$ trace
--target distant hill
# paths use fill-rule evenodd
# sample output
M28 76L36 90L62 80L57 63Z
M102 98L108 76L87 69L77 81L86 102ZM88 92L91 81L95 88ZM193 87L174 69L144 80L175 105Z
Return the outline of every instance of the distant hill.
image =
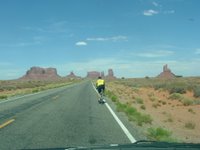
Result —
M56 68L47 68L35 67L31 67L30 70L28 70L24 76L19 79L26 80L56 80L61 78L57 73L57 72Z

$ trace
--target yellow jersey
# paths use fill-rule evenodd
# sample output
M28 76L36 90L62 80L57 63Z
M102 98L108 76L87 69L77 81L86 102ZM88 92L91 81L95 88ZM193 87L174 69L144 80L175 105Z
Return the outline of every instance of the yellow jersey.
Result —
M102 79L98 79L96 83L96 85L97 87L101 85L105 85L105 81Z

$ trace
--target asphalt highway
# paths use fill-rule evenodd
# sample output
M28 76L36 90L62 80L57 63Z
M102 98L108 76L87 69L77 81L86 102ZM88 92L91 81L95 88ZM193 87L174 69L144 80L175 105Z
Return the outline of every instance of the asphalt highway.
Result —
M0 103L0 149L3 150L14 149L49 148L60 148L72 146L72 147L83 146L105 145L112 144L118 144L131 143L127 136L116 121L113 116L105 105L102 105L97 102L98 96L90 81L85 81L80 83L39 93L9 100Z

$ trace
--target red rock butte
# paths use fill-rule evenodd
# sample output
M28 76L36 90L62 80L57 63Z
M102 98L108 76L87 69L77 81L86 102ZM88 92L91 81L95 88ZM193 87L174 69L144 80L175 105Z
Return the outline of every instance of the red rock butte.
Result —
M163 66L163 72L162 72L157 76L160 78L166 78L171 79L169 78L174 78L177 76L175 74L171 72L172 71L168 68L167 64Z
M57 70L54 68L47 68L35 67L31 67L21 79L30 80L55 80L60 78L61 77L57 74Z
M114 73L112 69L108 69L108 75L105 77L108 79L116 79L116 76L115 78Z
M66 78L73 79L80 79L81 77L75 75L73 71L71 71L69 75L66 76Z
M64 77L59 76L57 73L57 72L56 68L47 68L35 67L31 67L26 73L23 77L19 78L21 80L52 80L69 79L81 79L81 77L77 76L72 72L70 72L70 74ZM108 75L105 76L103 71L101 72L95 71L87 72L87 74L86 78L95 79L97 79L100 75L102 78L109 79L116 79L116 78L112 69L109 69L108 71Z
M97 78L102 75L100 74L102 73L95 71L89 71L91 72L87 72L87 74L86 78L93 78L91 79Z
M109 69L108 71L108 75L106 75L105 77L104 72L92 71L87 73L86 79L87 78L97 79L100 75L102 78L111 79L116 79L116 76L115 78L114 73L112 69Z

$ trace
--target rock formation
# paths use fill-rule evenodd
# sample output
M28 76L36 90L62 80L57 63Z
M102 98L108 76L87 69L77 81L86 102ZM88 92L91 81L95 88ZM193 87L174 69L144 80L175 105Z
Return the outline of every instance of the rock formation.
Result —
M175 74L171 72L172 71L168 68L167 64L163 66L163 72L162 72L157 76L160 78L174 78L177 76Z
M92 79L96 78L97 79L100 75L101 77L101 73L96 71L90 71L92 72L87 72L87 76L85 77L89 78L93 78Z
M70 74L65 77L69 78L76 78L75 74L72 72L70 72Z
M88 78L97 79L100 75L102 78L111 79L116 79L116 76L115 78L114 73L112 69L109 69L108 71L108 75L105 76L104 72L103 71L101 72L94 71L88 72L86 77Z
M54 68L47 68L35 67L31 67L21 79L30 80L53 80L58 79L61 77L57 74L57 70Z
M77 79L81 79L81 77L77 76L72 72L70 72L70 74L64 77L62 77L57 74L57 70L54 68L47 68L35 67L31 67L26 73L23 77L22 77L18 79L25 80L49 80L66 79L71 79L69 80ZM95 79L97 79L100 75L102 78L109 79L116 79L116 77L115 77L112 69L109 69L107 74L106 76L102 70L102 72L94 71L87 72L87 74L86 78Z
M77 76L72 72L70 72L70 74L66 76L66 78L73 79L80 79L82 77Z
M108 71L108 75L105 77L108 79L116 79L116 76L115 78L114 73L112 69L109 69Z

